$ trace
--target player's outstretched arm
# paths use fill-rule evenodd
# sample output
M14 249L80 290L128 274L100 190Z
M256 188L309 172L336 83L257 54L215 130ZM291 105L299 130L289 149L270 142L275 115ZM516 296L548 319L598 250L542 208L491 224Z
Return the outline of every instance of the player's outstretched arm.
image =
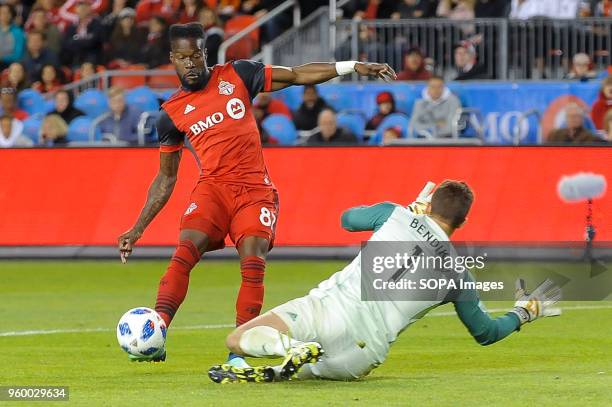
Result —
M488 345L498 342L515 331L519 330L524 323L531 322L540 317L560 315L560 310L551 307L561 298L560 288L547 280L530 294L524 292L524 287L519 288L517 295L518 300L514 308L501 317L491 318L480 301L477 291L473 289L462 290L454 303L455 309L460 319L477 342L482 345ZM466 280L475 281L468 271Z
M364 76L378 78L388 81L395 80L397 77L393 69L387 64L374 63L351 61L342 61L334 63L310 63L294 67L272 66L272 81L271 90L279 90L292 85L320 84L338 76L354 73Z
M343 212L341 219L341 224L344 229L350 232L363 231L376 231L384 224L398 205L388 202L384 202L369 206L362 206L350 208Z
M119 249L122 262L125 263L132 250L133 246L140 238L146 228L165 205L169 199L173 191L176 182L181 154L180 150L172 152L160 152L160 165L158 173L149 188L146 203L133 227L118 238Z

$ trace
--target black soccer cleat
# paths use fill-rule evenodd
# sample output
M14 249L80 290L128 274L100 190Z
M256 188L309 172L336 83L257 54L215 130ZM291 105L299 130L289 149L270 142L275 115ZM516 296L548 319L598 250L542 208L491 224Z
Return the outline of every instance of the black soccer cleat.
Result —
M136 356L128 353L128 357L130 361L135 362L164 362L166 359L166 351L165 349L161 349L160 351L150 356Z
M213 382L222 384L233 383L243 383L252 382L256 383L265 382L272 382L274 379L274 371L270 366L246 367L245 368L233 366L229 364L223 364L211 367L208 372L208 376Z
M280 373L279 375L282 380L290 380L299 370L302 366L308 363L315 363L320 360L324 352L320 344L313 342L307 342L291 348L281 365Z

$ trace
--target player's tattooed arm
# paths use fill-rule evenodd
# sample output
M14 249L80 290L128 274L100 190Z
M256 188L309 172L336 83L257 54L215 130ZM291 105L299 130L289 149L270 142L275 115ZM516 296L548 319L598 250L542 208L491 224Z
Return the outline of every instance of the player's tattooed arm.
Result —
M393 69L387 64L347 61L335 63L310 63L294 67L272 66L272 83L271 90L278 90L293 85L317 84L322 83L341 75L354 72L362 76L367 76L382 79L386 81L394 80L397 78Z
M175 187L181 155L181 150L173 152L160 152L160 165L158 173L149 188L145 205L140 214L134 226L128 231L122 234L118 240L120 254L122 262L125 263L132 250L133 246L140 238L146 228L168 201Z

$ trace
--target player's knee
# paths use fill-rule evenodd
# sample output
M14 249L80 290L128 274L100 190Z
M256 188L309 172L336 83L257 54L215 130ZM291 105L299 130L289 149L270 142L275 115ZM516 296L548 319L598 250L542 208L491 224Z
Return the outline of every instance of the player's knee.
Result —
M240 347L240 340L242 333L240 330L235 330L229 334L226 338L225 344L229 351L237 354L241 354L243 353Z
M256 256L261 258L265 260L267 255L270 244L268 240L262 237L250 236L244 238L240 243L238 247L238 251L241 257L252 256Z
M180 240L188 240L192 242L195 247L196 247L200 254L203 254L208 249L209 239L207 235L201 232L193 230L182 230L180 236Z

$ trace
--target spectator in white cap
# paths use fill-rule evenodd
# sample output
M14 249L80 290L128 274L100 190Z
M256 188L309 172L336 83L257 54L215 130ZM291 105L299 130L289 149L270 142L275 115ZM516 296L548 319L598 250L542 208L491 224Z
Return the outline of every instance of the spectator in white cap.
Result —
M486 71L485 67L478 63L476 50L473 44L468 41L463 41L454 47L454 61L457 72L457 76L453 79L455 80L490 79Z
M573 56L572 62L572 67L570 71L566 76L566 79L576 79L582 81L587 81L596 77L597 76L596 72L591 69L591 60L589 56L585 53L578 53Z

